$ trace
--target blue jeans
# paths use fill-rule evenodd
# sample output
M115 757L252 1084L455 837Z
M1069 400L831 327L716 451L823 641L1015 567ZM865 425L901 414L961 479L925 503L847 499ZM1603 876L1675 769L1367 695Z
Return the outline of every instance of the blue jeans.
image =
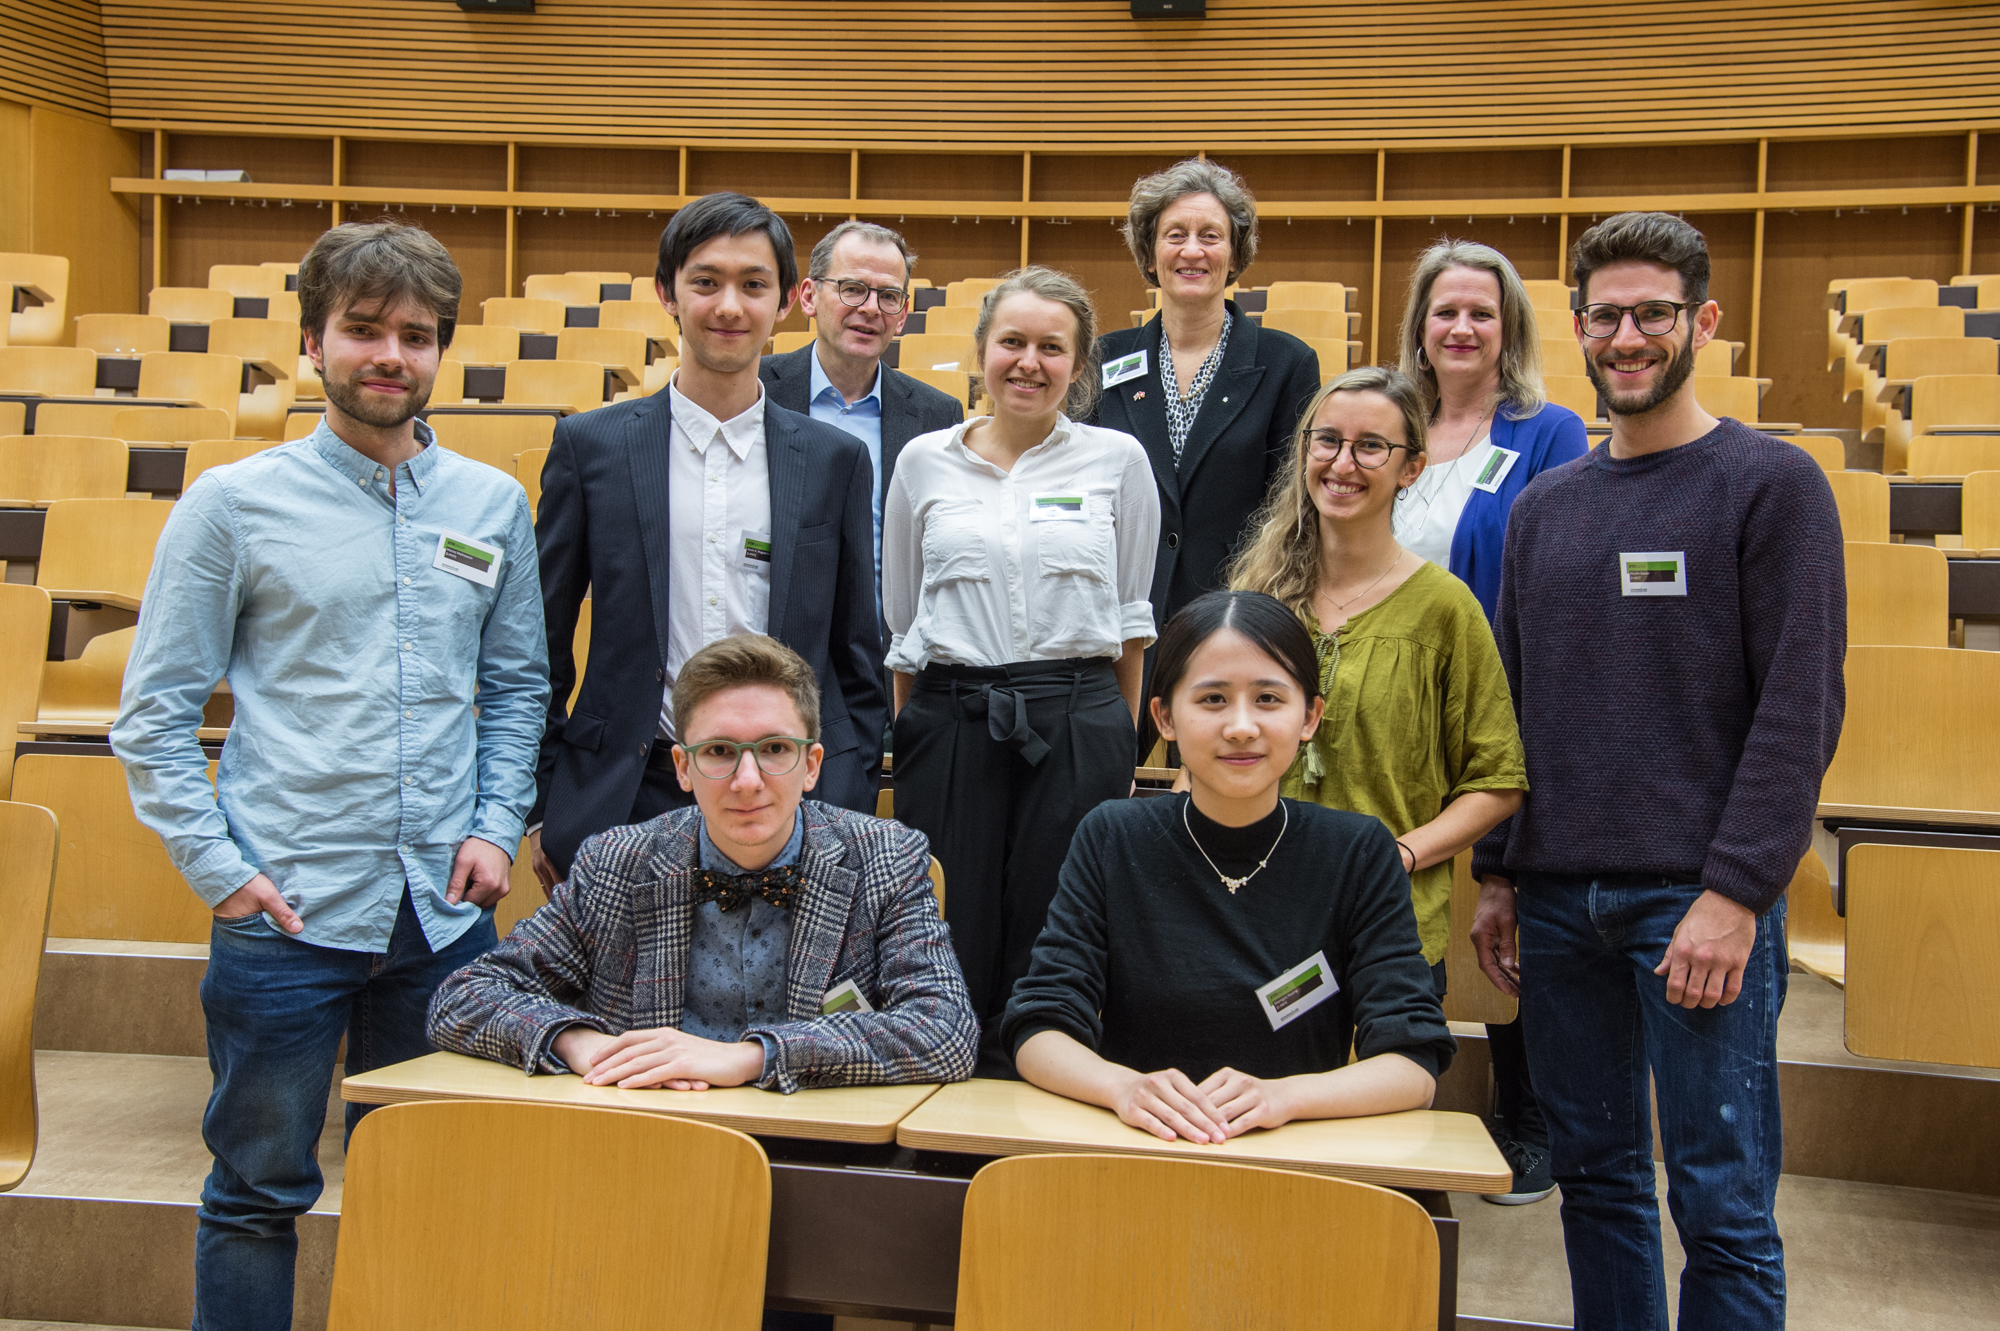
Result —
M405 891L386 954L329 949L301 942L269 928L261 915L212 924L210 961L200 988L214 1088L203 1119L204 1140L215 1159L198 1210L194 1327L198 1331L284 1331L291 1326L296 1239L295 1220L319 1198L324 1183L315 1153L324 1125L334 1060L343 1033L347 1036L346 1071L349 1075L433 1053L424 1033L426 1009L441 980L496 945L490 912L441 950L432 952ZM349 1135L367 1107L348 1104L345 1127Z
M1649 1081L1657 1097L1672 1216L1687 1254L1679 1304L1680 1331L1779 1331L1786 1315L1783 1249L1772 1212L1783 1156L1775 1029L1788 984L1784 902L1762 915L1738 999L1726 1006L1690 1010L1666 1003L1666 977L1652 974L1701 888L1652 876L1553 877L1524 873L1517 900L1523 1019L1533 1082L1549 1123L1553 1174L1563 1193L1562 1212L1576 1331L1666 1331L1668 1316L1653 1163Z

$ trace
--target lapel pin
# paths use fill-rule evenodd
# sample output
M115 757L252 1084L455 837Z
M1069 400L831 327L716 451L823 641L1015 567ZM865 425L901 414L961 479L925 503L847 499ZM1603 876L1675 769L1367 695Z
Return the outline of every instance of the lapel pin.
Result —
M1144 399L1145 395L1144 390L1136 390L1133 394L1133 400L1135 401Z

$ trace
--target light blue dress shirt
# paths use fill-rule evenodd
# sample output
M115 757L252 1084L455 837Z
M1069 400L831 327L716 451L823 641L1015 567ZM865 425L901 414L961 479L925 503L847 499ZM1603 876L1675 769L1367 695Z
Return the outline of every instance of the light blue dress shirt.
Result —
M701 903L694 911L682 1029L687 1034L727 1043L742 1041L749 1026L786 1020L785 979L793 914L753 895L746 906L725 913L715 901ZM716 848L703 825L699 845L700 867L735 877L748 872ZM797 864L802 850L803 819L794 813L794 828L785 848L767 867L776 868ZM767 1068L775 1051L774 1041L758 1034Z
M838 388L833 386L821 367L815 342L810 357L810 388L809 413L812 419L835 426L861 441L868 451L873 471L872 509L876 584L880 598L884 481L882 458L882 369L880 364L868 394L854 403L848 403Z
M397 468L392 498L387 470L342 442L322 421L311 436L204 473L175 505L155 552L111 742L125 768L134 809L205 904L215 905L262 871L304 920L303 942L349 951L386 951L406 884L431 947L445 946L481 917L479 906L444 901L457 847L473 835L514 854L535 792L534 772L549 690L535 539L525 493L511 476L438 447L427 425L416 425L422 452ZM195 734L205 700L226 676L236 708L214 788ZM445 531L501 550L492 588L436 566Z

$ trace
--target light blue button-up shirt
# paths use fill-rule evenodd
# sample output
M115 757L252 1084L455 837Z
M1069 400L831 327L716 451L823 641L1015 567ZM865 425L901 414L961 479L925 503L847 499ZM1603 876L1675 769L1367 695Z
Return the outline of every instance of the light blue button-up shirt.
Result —
M201 899L212 907L262 871L304 920L304 942L351 951L386 951L406 884L431 947L447 945L482 915L479 906L444 901L457 847L471 835L515 853L535 790L534 772L549 690L535 539L525 493L511 476L438 447L427 425L416 425L423 451L397 468L392 497L387 470L342 442L323 421L312 435L203 474L179 500L163 531L148 581L111 744L125 767L134 808ZM236 709L214 788L195 734L204 701L226 676ZM501 551L491 588L439 566L445 531Z
M848 403L839 389L832 384L821 367L815 342L810 357L810 388L809 411L811 418L840 428L863 443L869 454L873 471L872 509L876 582L880 594L884 483L882 460L882 372L880 364L868 394L854 403Z

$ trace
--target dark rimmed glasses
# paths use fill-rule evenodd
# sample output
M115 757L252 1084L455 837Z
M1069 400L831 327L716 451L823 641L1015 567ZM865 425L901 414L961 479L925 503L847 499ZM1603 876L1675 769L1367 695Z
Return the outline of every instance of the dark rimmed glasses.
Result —
M1410 450L1408 445L1391 443L1378 437L1364 437L1350 441L1343 439L1338 433L1327 430L1314 430L1306 433L1307 450L1314 459L1327 462L1336 462L1344 448L1349 450L1355 464L1361 468L1373 470L1384 465L1396 449Z
M759 770L767 776L784 776L796 768L803 753L814 741L801 737L769 736L746 744L714 739L691 745L678 745L688 756L696 771L709 779L722 780L733 778L740 768L742 754L751 751Z
M908 301L908 292L901 288L891 287L872 287L858 280L818 278L812 280L834 285L840 300L850 307L859 308L866 305L871 294L876 298L878 307L884 314L893 315L902 311Z
M1596 339L1604 339L1616 335L1626 316L1631 315L1635 326L1642 335L1659 336L1674 330L1682 311L1695 308L1695 302L1645 301L1631 307L1607 303L1595 303L1582 306L1577 312L1578 325L1586 336Z

